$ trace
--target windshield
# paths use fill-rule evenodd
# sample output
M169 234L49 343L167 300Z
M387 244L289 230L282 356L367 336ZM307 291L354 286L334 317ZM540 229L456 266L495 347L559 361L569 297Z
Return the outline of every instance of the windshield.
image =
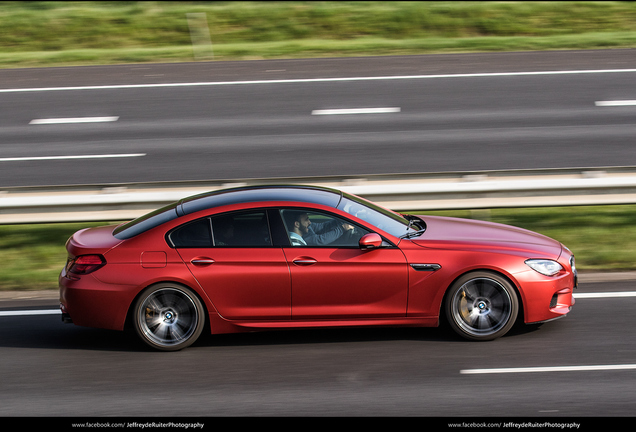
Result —
M419 218L412 216L405 217L389 210L376 205L370 202L354 196L343 194L343 197L337 207L337 208L346 212L362 220L395 237L401 237L417 235L424 232L425 226L424 222Z

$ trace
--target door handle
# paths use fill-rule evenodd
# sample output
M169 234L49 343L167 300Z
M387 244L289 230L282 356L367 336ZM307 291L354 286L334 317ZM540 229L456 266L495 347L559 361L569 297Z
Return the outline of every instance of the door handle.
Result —
M199 266L207 266L212 264L216 262L213 259L209 258L194 258L190 261L192 265Z
M304 266L311 265L317 263L317 260L309 258L299 258L294 260L293 259L293 263L300 266Z

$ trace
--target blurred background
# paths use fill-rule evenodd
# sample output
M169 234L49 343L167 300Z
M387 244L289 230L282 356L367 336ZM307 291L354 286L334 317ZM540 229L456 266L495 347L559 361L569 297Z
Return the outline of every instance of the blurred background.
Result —
M292 181L333 185L366 195L396 210L480 218L524 227L559 239L575 252L581 271L628 271L636 268L636 242L633 189L634 90L636 2L94 2L0 2L0 217L0 290L55 289L58 272L65 261L64 243L71 233L82 227L129 219L186 192L252 182ZM372 188L389 185L397 198Z

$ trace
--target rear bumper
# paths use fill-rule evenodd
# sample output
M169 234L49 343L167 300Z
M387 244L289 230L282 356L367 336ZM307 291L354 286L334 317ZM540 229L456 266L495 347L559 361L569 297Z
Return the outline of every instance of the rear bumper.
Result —
M62 313L62 320L81 326L118 330L123 330L128 312L128 306L132 303L135 291L133 286L125 286L102 283L91 275L86 275L79 278L67 278L64 270L58 278L60 293L60 306Z

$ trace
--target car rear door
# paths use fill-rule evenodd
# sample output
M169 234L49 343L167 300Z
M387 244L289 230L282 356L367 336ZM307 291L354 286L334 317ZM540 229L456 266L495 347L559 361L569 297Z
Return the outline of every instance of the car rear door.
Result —
M187 266L209 297L221 316L229 320L289 320L291 316L291 290L289 270L282 248L272 246L266 210L250 210L225 214L197 220L172 231L169 238Z

